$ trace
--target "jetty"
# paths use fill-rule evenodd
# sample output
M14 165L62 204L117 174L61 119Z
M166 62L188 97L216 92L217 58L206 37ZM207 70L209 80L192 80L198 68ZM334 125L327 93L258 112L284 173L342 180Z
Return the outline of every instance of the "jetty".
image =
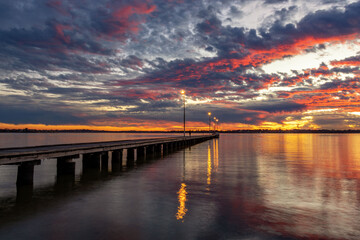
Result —
M74 159L82 159L82 164L83 170L90 169L107 169L110 165L112 169L120 169L125 166L130 167L145 161L149 156L162 155L215 138L219 138L219 134L215 134L175 137L145 139L127 140L100 142L65 144L12 148L0 148L0 166L5 165L14 164L18 165L17 181L17 185L33 185L34 166L41 164L41 160L57 160L57 175L75 175L75 163Z

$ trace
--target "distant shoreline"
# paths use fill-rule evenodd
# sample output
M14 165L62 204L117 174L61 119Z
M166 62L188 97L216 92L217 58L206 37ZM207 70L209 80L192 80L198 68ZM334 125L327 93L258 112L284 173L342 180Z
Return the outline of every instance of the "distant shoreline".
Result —
M83 129L75 130L47 130L25 129L0 129L0 133L177 133L181 134L184 131L112 131L90 130ZM222 133L360 133L360 129L358 130L339 130L331 129L309 130L296 129L294 130L238 130L218 131L215 132ZM207 131L191 131L192 134L201 133L210 133ZM187 135L190 131L186 131Z

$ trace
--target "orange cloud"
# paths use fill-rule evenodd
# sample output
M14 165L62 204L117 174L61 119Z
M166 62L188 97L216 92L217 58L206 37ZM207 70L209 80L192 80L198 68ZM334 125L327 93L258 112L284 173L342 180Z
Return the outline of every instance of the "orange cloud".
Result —
M287 92L283 98L290 98L297 103L306 105L310 108L323 107L328 107L347 108L349 107L360 106L360 90L349 86L339 86L332 89L317 89L306 91L299 91Z
M356 57L358 58L350 58L342 60L331 61L331 65L334 66L359 66L360 64L360 57Z

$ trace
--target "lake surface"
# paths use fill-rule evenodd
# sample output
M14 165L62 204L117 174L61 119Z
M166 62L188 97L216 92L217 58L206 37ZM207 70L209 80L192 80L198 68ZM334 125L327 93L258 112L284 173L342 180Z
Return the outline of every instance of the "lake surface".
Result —
M180 136L182 135L171 133L166 134L162 133L0 133L0 148L19 147L46 145L60 144L79 143L100 142L107 141L112 141L132 139L137 139L156 138L163 137Z
M41 165L35 166L34 188L23 191L16 188L17 165L0 166L0 239L211 239L360 239L360 134L221 134L220 138L201 143L166 155L150 158L144 163L115 172L110 169L91 173L83 172L81 158L76 160L76 178L60 179L56 176L56 159L41 160ZM103 136L85 133L75 137L71 134L67 136L54 134L45 136L57 143L56 136L61 136L61 143L101 139L101 141L133 138L161 137L161 134L123 135L119 134ZM1 147L14 145L13 138L17 144L26 142L32 145L42 145L41 134L32 139L21 134L11 137L0 134ZM24 142L21 138L28 138Z

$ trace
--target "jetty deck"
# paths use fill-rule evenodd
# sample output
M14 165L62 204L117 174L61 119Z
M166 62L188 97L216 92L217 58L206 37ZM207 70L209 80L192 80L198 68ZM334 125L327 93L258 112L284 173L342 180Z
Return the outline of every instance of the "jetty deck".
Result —
M21 188L24 186L33 186L34 166L41 164L41 160L57 160L57 177L70 176L74 178L75 174L76 159L81 159L83 172L90 170L95 171L107 171L111 166L111 171L118 171L124 167L130 168L136 164L143 163L149 158L170 153L176 150L197 144L214 138L218 138L219 134L210 134L208 135L188 136L146 139L128 140L101 142L50 145L14 148L0 148L0 166L12 164L18 165L17 180L17 186Z
M215 133L210 135L191 136L181 137L172 137L162 138L142 139L130 140L112 141L102 142L80 143L69 144L49 145L27 147L11 148L0 148L0 165L7 164L23 163L24 162L42 159L63 157L81 154L88 154L111 151L116 151L126 149L137 149L138 156L144 151L150 152L159 151L162 149L170 148L174 145L193 145L219 136Z
M208 135L186 136L161 138L143 139L114 141L82 143L35 146L30 147L8 148L0 148L0 165L6 165L13 164L18 165L17 182L17 187L33 185L34 166L41 164L41 160L57 160L57 176L75 176L75 169L76 163L75 159L80 159L82 163L83 172L91 169L97 171L107 170L111 165L112 171L117 171L121 169L125 166L130 168L136 164L144 163L150 156L162 156L173 151L215 138L219 138L219 134L210 134Z

